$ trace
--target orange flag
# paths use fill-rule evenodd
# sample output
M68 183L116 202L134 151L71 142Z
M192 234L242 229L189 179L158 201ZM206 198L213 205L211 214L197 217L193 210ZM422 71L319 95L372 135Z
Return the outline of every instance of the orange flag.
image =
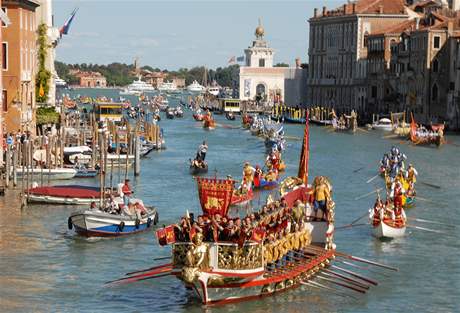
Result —
M39 95L41 97L43 97L45 94L45 92L42 84L40 82Z

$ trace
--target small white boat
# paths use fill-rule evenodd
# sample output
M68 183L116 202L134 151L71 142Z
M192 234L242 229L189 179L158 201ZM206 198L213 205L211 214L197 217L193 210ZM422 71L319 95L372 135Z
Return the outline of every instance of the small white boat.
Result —
M373 226L373 235L377 238L396 238L403 237L405 233L406 229L406 228L405 224L401 225L402 226L395 227L394 225L390 226L390 225L383 221L380 221L377 225Z
M127 95L140 96L142 92L134 90L131 90L127 88L122 89L119 93L119 95Z
M69 229L73 229L80 235L88 237L108 237L119 236L137 233L148 230L149 229L158 222L158 214L155 208L151 207L145 207L147 213L140 218L135 215L113 214L98 210L87 210L73 213L68 220L68 225Z
M22 167L17 167L17 176L20 177L28 173L33 177L30 179L35 180L40 179L41 175L43 175L43 179L47 180L48 178L51 180L61 180L70 179L74 178L77 173L77 170L72 168L57 168L53 169L31 168L24 168L24 172Z
M393 125L391 120L387 118L382 118L372 124L372 126L373 129L387 131L392 131L393 129Z

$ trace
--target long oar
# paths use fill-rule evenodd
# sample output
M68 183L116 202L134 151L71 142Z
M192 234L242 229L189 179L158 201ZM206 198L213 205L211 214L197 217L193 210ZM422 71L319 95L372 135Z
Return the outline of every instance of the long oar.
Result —
M358 224L350 224L342 226L336 227L335 230L347 229L348 228L356 227L370 225L367 223L362 223Z
M424 223L434 224L446 226L454 228L456 228L456 226L451 224L448 224L440 222L434 221L423 219L414 218L408 217L408 219L414 221Z
M441 186L436 185L429 183L424 182L422 181L418 181L422 184L436 189L441 189Z
M380 176L380 174L378 174L366 181L366 183L369 183L376 179L376 178Z
M131 272L125 274L126 276L136 274L145 272L165 267L169 267L172 266L172 263L167 263L169 264L165 264L157 266L156 266L142 270L139 270Z
M365 168L364 166L362 167L361 167L353 171L353 173L356 173Z
M126 277L119 279L111 281L104 283L107 285L119 284L124 283L134 282L139 280L143 278L154 276L161 274L170 273L172 269L172 267L166 267L164 268L152 271L146 272L142 274Z
M171 256L165 256L167 257L162 257L152 259L154 260L154 261L167 259L171 259Z
M361 196L355 198L354 200L359 200L369 196L373 194L382 190L384 188L379 188L375 190L365 194Z
M397 268L383 264L373 261L368 260L363 258L358 257L344 253L336 251L335 254L336 255L340 257L345 258L356 261L372 265L387 269L395 271L398 271L398 268Z
M447 203L442 202L438 201L435 201L428 199L418 196L417 195L416 199L422 201L430 203L445 205L447 205Z
M418 226L411 225L407 225L406 223L406 227L415 228L413 229L421 230L429 232L437 233L441 234L445 234L447 233L437 230L431 229Z
M344 297L350 297L356 299L358 299L357 298L351 295L341 292L340 292L335 289L328 286L323 285L316 282L310 281L304 282L306 281L300 281L301 284L307 286L316 288L323 289L330 291L333 294Z

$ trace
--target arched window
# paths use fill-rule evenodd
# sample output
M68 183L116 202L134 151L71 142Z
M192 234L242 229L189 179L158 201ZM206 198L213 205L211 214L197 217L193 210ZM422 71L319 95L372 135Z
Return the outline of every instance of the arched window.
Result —
M438 87L436 83L435 83L432 88L432 99L433 101L437 101L438 99Z

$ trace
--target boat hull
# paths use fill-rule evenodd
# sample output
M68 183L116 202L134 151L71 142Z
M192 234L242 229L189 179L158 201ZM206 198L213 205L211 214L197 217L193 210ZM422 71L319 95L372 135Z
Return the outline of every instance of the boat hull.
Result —
M310 259L291 262L292 266L279 271L274 271L270 273L262 272L259 276L244 278L233 283L225 283L222 285L214 286L207 284L211 277L216 275L211 272L201 272L198 279L191 283L185 285L194 291L196 296L206 305L217 305L252 300L280 293L300 286L300 282L304 274L310 271L316 272L319 268L327 267L327 265L334 256L334 250L328 250L323 254ZM176 272L175 275L180 276L180 272Z
M128 216L114 215L102 212L84 211L86 212L72 214L69 218L69 228L72 228L80 235L88 237L109 237L122 236L142 232L147 230L157 223L158 217L156 210L152 210L149 214L140 219L138 223L136 223L136 219Z
M77 170L73 169L48 169L32 168L34 169L29 169L29 175L31 175L33 181L34 180L40 179L43 174L43 179L58 180L65 180L74 178L77 173ZM22 177L23 175L27 175L27 169L24 169L24 173L22 168L18 168L17 171L17 175L18 177Z
M207 164L204 168L191 166L190 165L189 170L190 174L195 175L204 174L208 172L208 166Z
M404 236L406 230L406 226L400 227L392 227L381 221L379 224L373 227L373 233L374 237L379 238L399 238Z

